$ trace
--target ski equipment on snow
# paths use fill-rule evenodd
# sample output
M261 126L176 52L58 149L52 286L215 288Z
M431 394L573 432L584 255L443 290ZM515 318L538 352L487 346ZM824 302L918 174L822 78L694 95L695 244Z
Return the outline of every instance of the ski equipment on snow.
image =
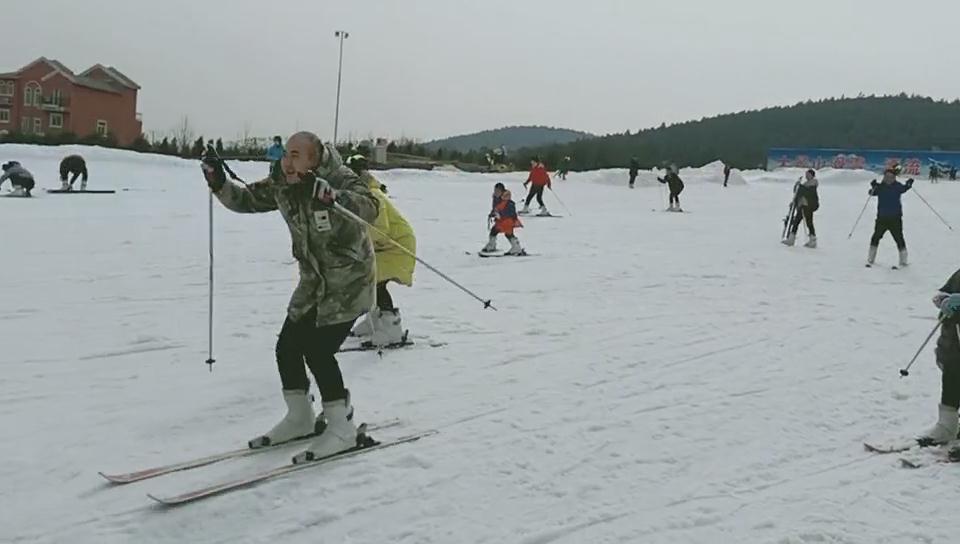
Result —
M437 434L437 430L431 430L406 436L398 439L379 442L366 434L366 430L362 424L358 431L357 444L354 448L329 456L303 463L284 465L235 480L217 483L196 489L177 495L166 497L160 497L148 493L148 497L165 506L177 506L259 484L278 477L331 463L371 452L417 441L423 438Z
M294 440L259 448L252 449L248 447L227 451L176 463L125 473L108 474L103 472L97 473L111 483L122 485L146 480L169 474L203 467L226 460L245 457L268 451L273 451L304 443L313 438L316 434L312 434ZM368 431L380 430L400 425L402 420L394 419L378 424L372 424L367 427Z

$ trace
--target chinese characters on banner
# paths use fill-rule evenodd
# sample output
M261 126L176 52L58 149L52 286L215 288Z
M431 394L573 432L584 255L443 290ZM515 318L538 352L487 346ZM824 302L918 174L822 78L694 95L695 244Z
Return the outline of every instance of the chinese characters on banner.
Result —
M912 176L920 176L926 163L938 163L941 167L960 164L960 152L932 151L866 150L816 149L807 148L798 149L779 148L769 150L767 164L768 171L778 168L805 168L820 169L825 168L870 170L878 173L895 164L899 164L903 175Z

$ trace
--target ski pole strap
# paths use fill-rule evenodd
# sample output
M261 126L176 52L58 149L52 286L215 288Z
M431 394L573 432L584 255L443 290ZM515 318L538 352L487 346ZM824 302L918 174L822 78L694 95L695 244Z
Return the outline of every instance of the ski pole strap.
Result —
M206 156L211 156L216 159L230 177L232 179L239 182L245 186L248 184L234 172L211 144L208 143Z
M377 228L373 225L336 202L334 202L333 209L344 216L365 226L378 234L393 245L426 267L451 284L478 301L483 303L485 309L488 308L497 311L497 308L492 305L492 299L483 299L442 272L423 260L415 254L391 238L385 233Z

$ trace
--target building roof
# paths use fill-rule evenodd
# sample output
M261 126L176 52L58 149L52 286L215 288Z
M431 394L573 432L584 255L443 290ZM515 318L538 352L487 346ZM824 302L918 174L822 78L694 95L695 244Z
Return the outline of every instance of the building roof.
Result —
M52 71L40 79L45 81L57 74L62 75L74 84L96 90L119 94L123 87L136 90L141 88L117 69L97 64L78 75L71 70L62 63L54 59L49 59L45 57L40 57L17 71L5 74L0 74L0 78L11 79L17 79L26 70L40 63L44 63L51 67ZM98 69L102 70L110 79L109 81L88 77L88 74Z
M82 76L86 76L92 72L98 70L102 71L121 85L130 89L139 90L141 87L124 74L114 67L110 66L105 66L101 64L96 64L80 74Z

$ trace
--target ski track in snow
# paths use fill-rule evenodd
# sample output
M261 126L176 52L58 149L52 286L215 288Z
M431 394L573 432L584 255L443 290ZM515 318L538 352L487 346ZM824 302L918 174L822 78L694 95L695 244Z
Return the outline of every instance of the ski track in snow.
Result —
M663 197L651 173L641 173L636 190L627 190L625 170L574 174L555 188L575 214L554 222L526 220L520 240L537 258L482 260L471 254L485 242L486 214L493 183L504 180L520 199L522 174L501 176L397 171L381 174L393 198L417 230L419 255L500 308L490 312L420 266L414 289L391 289L412 334L447 344L388 352L343 354L340 361L361 420L403 419L402 428L383 430L384 438L436 427L442 433L418 442L320 467L182 508L164 510L150 504L144 493L169 494L288 461L291 451L271 452L122 487L106 486L96 472L138 469L238 447L283 415L273 347L297 275L280 215L241 216L217 207L215 370L206 367L207 194L196 162L81 147L92 167L91 187L121 189L117 194L83 198L41 194L33 200L0 198L0 228L29 235L4 238L5 283L0 284L0 424L9 437L0 446L0 522L4 541L20 543L189 542L337 542L569 544L583 542L659 542L882 543L951 541L958 471L947 465L912 471L897 469L896 457L864 454L863 439L916 432L934 418L940 380L929 349L907 380L896 375L931 328L930 294L957 268L955 239L914 195L905 195L905 232L914 264L901 271L863 268L872 209L849 241L845 238L865 198L867 173L823 172L818 250L782 247L778 240L795 173L746 172L747 183L721 189L717 167L685 171L684 214L659 214ZM40 188L54 186L58 159L70 149L6 145L0 154L20 160L38 175ZM924 196L947 215L960 204L960 185L917 183ZM263 164L236 164L238 174L252 180L265 171ZM880 262L896 259L889 237L881 243ZM550 208L563 210L548 191Z

